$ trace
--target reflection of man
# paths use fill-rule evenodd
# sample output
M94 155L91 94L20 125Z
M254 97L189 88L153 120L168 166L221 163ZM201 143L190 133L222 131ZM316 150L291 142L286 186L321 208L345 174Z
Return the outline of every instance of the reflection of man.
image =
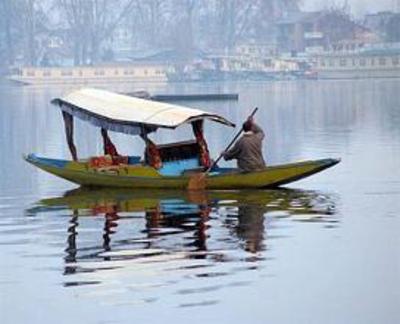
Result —
M264 213L266 212L265 207L261 206L244 205L239 207L238 214L238 224L236 229L238 237L245 241L245 250L252 253L255 253L263 249L264 231Z
M260 170L265 167L265 162L263 158L262 149L262 142L265 136L263 131L259 126L255 124L252 118L249 118L243 125L244 134L236 143L231 149L223 153L224 159L227 160L237 159L238 168L244 171L251 171Z

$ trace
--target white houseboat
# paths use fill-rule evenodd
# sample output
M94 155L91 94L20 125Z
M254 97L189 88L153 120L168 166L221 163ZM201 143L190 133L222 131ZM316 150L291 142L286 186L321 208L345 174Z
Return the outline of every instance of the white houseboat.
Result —
M400 78L400 44L377 44L362 47L348 46L343 46L330 51L314 55L314 63L313 68L320 79L346 79L369 78Z
M19 83L36 85L45 84L91 84L118 83L151 82L167 82L167 73L171 73L173 67L169 65L152 63L147 64L143 63L138 64L130 63L128 64L88 66L62 67L23 67L15 71L12 75L8 76L9 80Z

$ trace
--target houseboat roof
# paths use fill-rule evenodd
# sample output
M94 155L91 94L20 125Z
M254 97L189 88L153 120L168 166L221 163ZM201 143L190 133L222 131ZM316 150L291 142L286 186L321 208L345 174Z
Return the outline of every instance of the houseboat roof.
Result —
M383 48L381 49L377 48L364 48L353 51L328 51L314 54L315 57L323 57L321 58L328 57L355 57L353 56L362 57L386 56L395 56L400 55L400 49L392 48Z
M89 122L94 125L100 127L113 131L135 135L143 133L146 127L146 132L153 131L159 128L167 128L174 129L183 124L206 119L210 120L234 127L233 123L221 116L196 109L189 108L171 104L142 99L119 94L103 90L90 88L85 88L71 92L63 97L54 99L50 102L60 107L60 109L76 117Z

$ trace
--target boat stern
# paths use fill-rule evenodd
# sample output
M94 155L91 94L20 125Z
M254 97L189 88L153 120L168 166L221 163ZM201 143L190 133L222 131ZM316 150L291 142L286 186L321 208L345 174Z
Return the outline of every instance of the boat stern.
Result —
M339 158L329 158L327 159L323 159L319 161L321 164L321 168L323 168L319 171L325 170L323 169L329 168L341 162L341 159Z

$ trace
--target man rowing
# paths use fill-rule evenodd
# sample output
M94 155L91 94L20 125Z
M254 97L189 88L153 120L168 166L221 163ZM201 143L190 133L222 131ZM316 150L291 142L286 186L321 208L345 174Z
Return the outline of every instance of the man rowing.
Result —
M244 134L236 143L230 150L223 152L223 156L225 160L237 159L238 168L242 171L247 172L253 171L265 169L265 162L263 158L262 149L262 142L265 136L263 130L254 122L253 117L250 117L242 126Z

